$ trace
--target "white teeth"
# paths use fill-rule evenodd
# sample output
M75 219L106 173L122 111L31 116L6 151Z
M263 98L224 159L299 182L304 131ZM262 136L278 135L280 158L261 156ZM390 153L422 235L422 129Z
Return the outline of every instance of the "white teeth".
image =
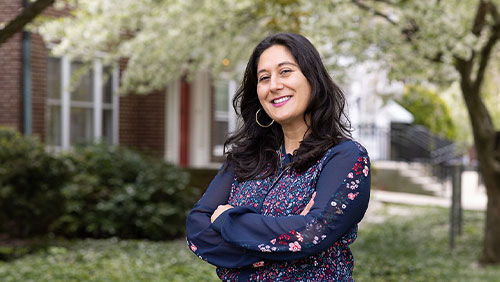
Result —
M274 105L275 104L281 103L288 100L292 97L289 96L285 96L287 97L283 97L272 101Z

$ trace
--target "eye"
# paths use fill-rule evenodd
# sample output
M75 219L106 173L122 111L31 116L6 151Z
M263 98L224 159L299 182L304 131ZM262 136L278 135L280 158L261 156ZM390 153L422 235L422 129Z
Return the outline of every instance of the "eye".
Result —
M258 81L261 82L266 80L269 79L269 76L265 76L265 75L261 77L260 77Z
M284 69L282 70L281 70L280 74L284 75L289 73L293 71L290 69Z

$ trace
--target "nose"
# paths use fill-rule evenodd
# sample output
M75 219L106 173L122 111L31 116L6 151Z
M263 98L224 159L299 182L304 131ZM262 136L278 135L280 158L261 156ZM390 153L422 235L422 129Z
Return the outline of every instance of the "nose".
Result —
M273 92L277 90L279 90L283 88L283 85L281 81L279 76L272 75L270 79L270 90Z

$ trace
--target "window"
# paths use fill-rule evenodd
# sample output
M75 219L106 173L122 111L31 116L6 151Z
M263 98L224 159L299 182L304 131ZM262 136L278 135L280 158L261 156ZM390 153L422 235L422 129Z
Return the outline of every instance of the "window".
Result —
M224 79L214 81L213 92L212 137L212 159L216 161L221 159L223 155L223 145L229 134L236 129L236 116L232 104L232 98L236 90L236 83L234 80Z
M93 140L94 122L93 117L94 111L93 82L94 73L93 69L88 70L84 64L78 61L75 61L70 63L70 73L72 78L75 78L70 85L70 144L73 145L88 142Z
M48 57L47 80L46 142L49 147L64 149L74 145L98 141L114 144L118 142L118 96L114 94L117 88L118 73L116 68L109 66L103 66L98 59L89 65L76 60L70 61L68 57Z
M61 118L61 91L62 87L61 68L61 59L52 57L48 57L47 80L47 108L46 113L47 117L46 122L46 144L54 146L61 146L62 137L61 130L62 125Z

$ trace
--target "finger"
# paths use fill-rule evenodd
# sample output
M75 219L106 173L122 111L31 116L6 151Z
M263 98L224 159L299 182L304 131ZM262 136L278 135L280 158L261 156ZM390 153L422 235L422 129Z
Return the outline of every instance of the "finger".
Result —
M316 194L316 192L314 192L311 198L309 204L308 202L307 208L310 210L313 205L314 205L315 201L314 201Z
M308 204L307 207L307 211L311 211L310 210L314 204L314 200L312 198L311 200Z
M310 200L304 209L300 214L301 215L306 215L310 210L314 204L314 199L316 195L316 192L314 192Z
M258 261L260 262L253 263L253 267L255 268L264 266L264 261Z
M224 205L222 209L222 213L223 212L232 208L235 208L233 206L229 205Z
M310 207L314 204L314 198L311 198L311 199L308 204L307 206Z
M300 214L301 216L302 214L302 216L307 214L308 210L307 212L307 205L302 211Z
M312 205L311 200L306 206L302 212L301 211L300 215L305 215L309 212Z
M228 205L219 205L216 210L215 210L211 216L211 222L213 223L221 213L227 209L229 208L225 207Z

